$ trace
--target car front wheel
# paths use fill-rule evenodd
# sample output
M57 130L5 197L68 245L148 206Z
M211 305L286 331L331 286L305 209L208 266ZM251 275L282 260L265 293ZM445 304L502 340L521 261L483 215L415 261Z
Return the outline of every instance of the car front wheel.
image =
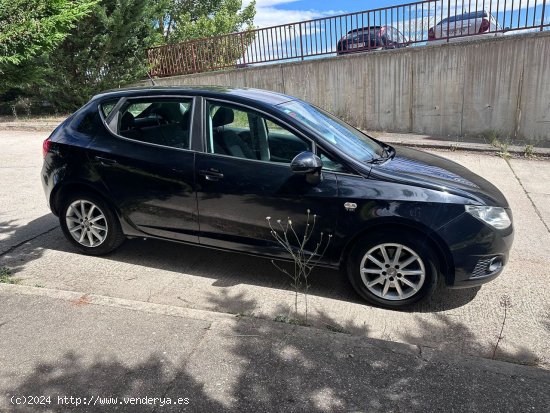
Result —
M429 298L437 283L438 273L434 254L424 241L407 234L395 231L361 239L353 248L350 254L347 271L351 282L354 288L364 299L373 304L388 308L404 308Z
M100 198L91 194L82 193L73 195L64 200L60 215L60 223L65 236L74 245L83 253L91 255L101 255L109 253L121 245L125 238L117 218L109 206Z

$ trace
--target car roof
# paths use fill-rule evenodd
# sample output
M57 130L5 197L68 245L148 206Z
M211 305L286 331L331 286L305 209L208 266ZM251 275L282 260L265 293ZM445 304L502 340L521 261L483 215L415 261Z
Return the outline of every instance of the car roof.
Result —
M473 11L465 13L463 13L452 16L443 19L439 24L444 23L448 21L451 22L467 20L482 18L487 17L492 17L492 15L485 10L476 10L478 11Z
M143 86L110 90L101 93L93 97L92 100L101 99L142 96L175 95L198 95L206 97L223 99L229 97L237 98L236 101L252 101L266 105L271 106L297 99L294 97L276 92L258 89L248 88L240 88L220 86Z
M361 28L353 29L349 31L348 30L348 34L360 31L364 31L372 29L379 29L383 26L377 25L373 25L375 26L366 26ZM389 27L393 27L391 26L386 26Z

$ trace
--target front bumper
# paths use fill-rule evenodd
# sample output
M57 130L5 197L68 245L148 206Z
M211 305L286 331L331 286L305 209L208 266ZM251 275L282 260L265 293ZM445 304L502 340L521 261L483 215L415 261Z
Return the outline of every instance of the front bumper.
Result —
M508 261L509 254L514 238L513 224L505 230L498 230L484 223L467 213L464 213L438 230L438 234L446 243L450 250L455 270L450 274L446 274L446 282L449 288L465 288L478 286L492 280L501 274Z

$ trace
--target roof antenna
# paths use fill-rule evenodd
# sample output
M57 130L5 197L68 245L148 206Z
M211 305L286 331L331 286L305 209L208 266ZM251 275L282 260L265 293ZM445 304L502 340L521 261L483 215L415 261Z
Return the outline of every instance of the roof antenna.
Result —
M149 72L149 70L147 70L147 76L151 82L153 86L157 86L156 82L154 80L151 76ZM135 51L133 53L135 58L142 64L143 64L143 62L138 56Z

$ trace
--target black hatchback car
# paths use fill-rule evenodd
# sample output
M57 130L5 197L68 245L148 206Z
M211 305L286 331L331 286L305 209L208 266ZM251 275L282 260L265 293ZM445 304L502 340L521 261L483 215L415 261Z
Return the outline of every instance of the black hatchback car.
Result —
M305 230L307 209L317 215L316 230L305 249L313 249L323 233L333 235L321 265L344 269L357 292L369 302L396 309L429 297L439 279L450 287L476 286L497 277L505 266L513 237L512 216L506 199L495 186L460 165L440 157L409 148L389 146L366 135L319 108L290 96L261 90L212 87L192 88L154 88L116 90L98 95L59 126L43 144L42 182L51 211L58 216L66 238L83 253L97 255L110 253L128 237L151 237L282 259L290 258L274 239L266 219L292 219L297 232Z

